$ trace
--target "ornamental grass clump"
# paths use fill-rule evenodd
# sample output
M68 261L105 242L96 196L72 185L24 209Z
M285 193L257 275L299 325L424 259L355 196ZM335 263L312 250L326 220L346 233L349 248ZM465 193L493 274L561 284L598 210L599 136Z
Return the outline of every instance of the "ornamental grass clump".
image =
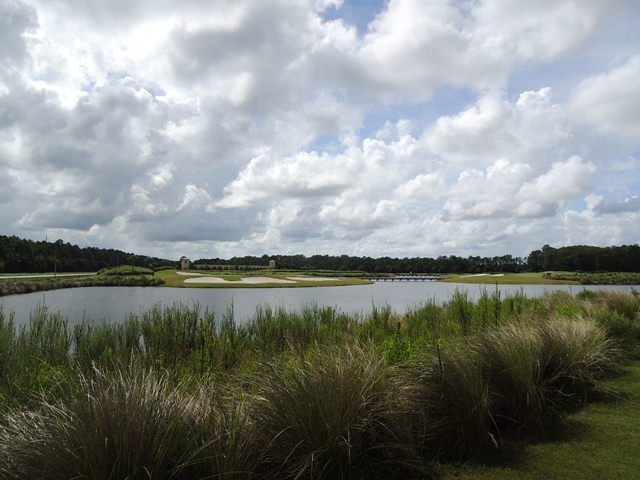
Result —
M599 291L596 298L599 302L604 305L607 309L625 317L631 321L638 321L638 313L640 310L640 297L636 294L629 292L615 290Z
M38 407L30 411L17 410L9 413L4 420L0 436L0 477L22 479L33 478L66 479L72 478L101 479L145 478L164 479L177 478L186 457L184 446L188 439L182 418L185 397L169 385L166 377L133 363L128 367L109 374L97 369L90 375L79 374L77 383L69 382L67 396L61 402L42 399Z
M411 361L402 372L403 384L407 386L404 393L410 404L414 439L424 456L458 460L481 451L490 445L495 445L495 435L491 432L493 423L489 405L489 392L476 355L471 351L460 346L450 345L442 348L438 346L436 353L425 352L421 358Z
M388 369L373 347L351 346L333 347L311 352L304 358L277 361L264 366L265 370L257 379L256 422L261 428L261 442L264 446L263 466L268 467L262 472L265 478L352 478L367 472L376 472L390 465L406 465L411 457L407 418L394 402L394 389Z
M511 323L483 332L472 344L472 349L476 354L483 378L488 387L492 417L498 428L517 428L526 427L540 422L541 408L543 401L541 362L542 355L540 333L538 329L530 324Z
M569 400L586 402L587 393L599 387L605 374L612 371L619 363L620 353L613 339L608 337L605 329L599 326L594 319L586 317L567 318L557 315L542 323L539 327L541 343L541 368L547 397L556 401Z
M195 387L184 407L183 414L187 435L191 440L187 447L189 453L184 462L180 477L185 479L200 478L215 478L236 479L253 478L261 457L262 445L258 444L257 427L252 417L252 398L238 389L224 387L208 382L203 382Z

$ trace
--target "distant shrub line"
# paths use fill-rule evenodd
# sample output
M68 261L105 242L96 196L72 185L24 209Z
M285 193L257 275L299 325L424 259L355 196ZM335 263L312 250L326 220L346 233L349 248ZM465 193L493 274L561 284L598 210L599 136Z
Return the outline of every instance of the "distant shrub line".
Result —
M73 288L102 286L106 287L113 286L159 286L165 283L163 279L150 276L139 272L130 274L110 274L76 278L65 277L38 279L38 281L14 279L0 281L0 296L13 295L68 288ZM125 267L125 270L131 271L131 267Z
M583 273L579 272L573 273L558 273L550 272L543 274L543 277L549 279L567 281L576 281L583 285L640 285L640 273L629 273L619 272L611 273L607 272L597 273Z
M638 294L626 292L561 292L530 300L520 293L502 298L498 290L472 302L462 290L440 305L431 299L399 316L388 306L373 305L370 315L350 316L334 308L308 304L299 313L261 305L247 323L236 324L232 307L219 317L195 304L159 305L114 324L84 322L70 328L66 319L42 306L33 311L28 325L16 328L13 316L0 311L0 478L257 478L429 478L438 462L462 459L521 444L529 433L557 428L568 408L581 408L593 392L606 391L606 381L630 356L637 355L640 335Z

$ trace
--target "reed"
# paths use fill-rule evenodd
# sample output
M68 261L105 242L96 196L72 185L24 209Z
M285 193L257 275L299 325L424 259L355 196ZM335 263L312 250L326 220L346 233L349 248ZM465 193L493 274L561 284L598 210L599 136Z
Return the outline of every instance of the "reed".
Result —
M87 373L96 364L103 366L120 363L128 363L134 355L138 355L141 351L141 329L139 319L132 315L120 323L110 323L94 324L90 322L85 322L75 325L72 330L73 342L73 356L76 366Z
M458 325L460 329L460 333L464 336L470 334L473 327L472 321L473 322L475 306L472 300L469 299L467 291L457 290L457 288L450 300L446 303L445 308L446 315L448 319Z

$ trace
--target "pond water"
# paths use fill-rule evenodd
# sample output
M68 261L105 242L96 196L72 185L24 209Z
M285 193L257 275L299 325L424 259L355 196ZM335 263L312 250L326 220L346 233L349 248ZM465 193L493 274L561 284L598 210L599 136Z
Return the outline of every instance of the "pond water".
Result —
M369 285L334 287L278 288L248 288L244 289L204 288L96 287L65 289L30 294L0 297L0 306L6 314L14 311L16 324L28 323L30 311L43 303L52 312L59 312L69 319L69 324L77 324L86 319L111 322L124 320L129 313L138 313L159 304L169 306L177 302L187 305L197 302L202 308L210 308L219 318L232 307L237 323L251 318L259 306L283 307L289 310L299 310L306 305L313 304L335 307L341 312L362 315L370 313L373 307L387 305L400 314L431 299L439 303L446 302L458 290L466 292L471 299L478 299L483 289L493 292L497 286L430 282L379 282ZM500 285L499 289L503 299L508 295L521 292L528 297L537 297L549 292L561 290L577 293L586 288L592 290L614 289L630 291L632 286L601 286L535 285Z

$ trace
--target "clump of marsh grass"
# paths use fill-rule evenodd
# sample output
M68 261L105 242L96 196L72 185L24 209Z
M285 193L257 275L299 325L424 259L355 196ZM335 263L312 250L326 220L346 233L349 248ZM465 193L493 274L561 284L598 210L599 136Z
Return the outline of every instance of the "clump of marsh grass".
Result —
M19 326L17 334L12 314L6 322L4 318L0 324L0 339L2 350L0 354L0 369L4 369L4 374L0 379L0 386L3 386L9 397L19 401L28 402L33 392L50 383L50 373L58 369L68 369L70 365L69 351L71 346L71 338L68 326L68 320L59 313L51 313L45 305L39 305L31 311L28 324Z
M187 435L191 440L187 448L189 452L181 473L181 478L221 478L236 479L253 478L261 457L262 446L258 442L257 427L252 417L252 398L236 388L228 388L205 381L195 387L183 411L183 419L187 427Z
M430 299L419 305L409 307L405 315L405 325L408 338L412 340L420 339L425 341L435 342L442 338L447 338L453 336L457 330L457 326L448 321L445 316L443 307L436 302L435 299Z
M640 350L640 322L636 321L607 309L597 311L594 317L597 323L607 331L608 336L614 340L617 346L623 351L630 355L637 355Z
M541 362L542 357L540 331L530 324L510 323L482 333L472 344L472 349L476 354L484 379L488 386L492 415L496 424L511 427L524 427L540 422L541 405L543 400Z
M541 365L545 386L548 391L547 396L558 399L578 399L586 403L586 394L600 386L605 373L612 371L618 364L620 352L616 347L613 339L608 337L605 329L599 326L594 319L586 317L578 317L570 319L560 316L556 316L541 324L539 328L541 343Z
M185 438L182 417L184 397L169 385L166 377L132 363L129 367L109 374L97 369L90 376L81 374L62 403L42 399L39 408L29 411L15 411L7 415L0 436L1 473L4 478L47 478L56 479L79 478L103 479L124 478L177 478L185 456L182 446Z
M463 336L468 335L471 331L473 324L475 305L473 301L468 296L468 292L456 289L450 300L446 304L446 315L448 319L458 325Z
M408 386L405 393L411 405L415 441L424 453L431 456L459 459L479 452L489 445L496 442L491 432L492 420L489 408L489 391L476 357L470 351L451 345L446 348L438 347L436 353L425 353L422 358L411 361L403 372L404 384Z
M406 462L409 457L406 450L411 448L407 441L408 427L406 419L394 405L393 386L387 367L372 347L352 346L336 347L313 351L303 359L273 362L265 366L266 370L258 379L259 387L257 391L256 420L261 426L262 443L266 446L265 463L271 467L265 475L274 478L349 478L390 464Z
M141 335L140 323L137 317L131 315L125 321L116 323L103 323L97 325L87 321L73 326L72 334L74 343L73 356L77 366L87 372L91 370L95 364L105 366L119 362L128 363L133 355L139 355L141 351L140 339Z
M615 290L605 290L597 293L596 299L600 304L604 305L607 309L625 317L631 321L637 321L638 312L640 311L640 299L638 295L630 292Z

